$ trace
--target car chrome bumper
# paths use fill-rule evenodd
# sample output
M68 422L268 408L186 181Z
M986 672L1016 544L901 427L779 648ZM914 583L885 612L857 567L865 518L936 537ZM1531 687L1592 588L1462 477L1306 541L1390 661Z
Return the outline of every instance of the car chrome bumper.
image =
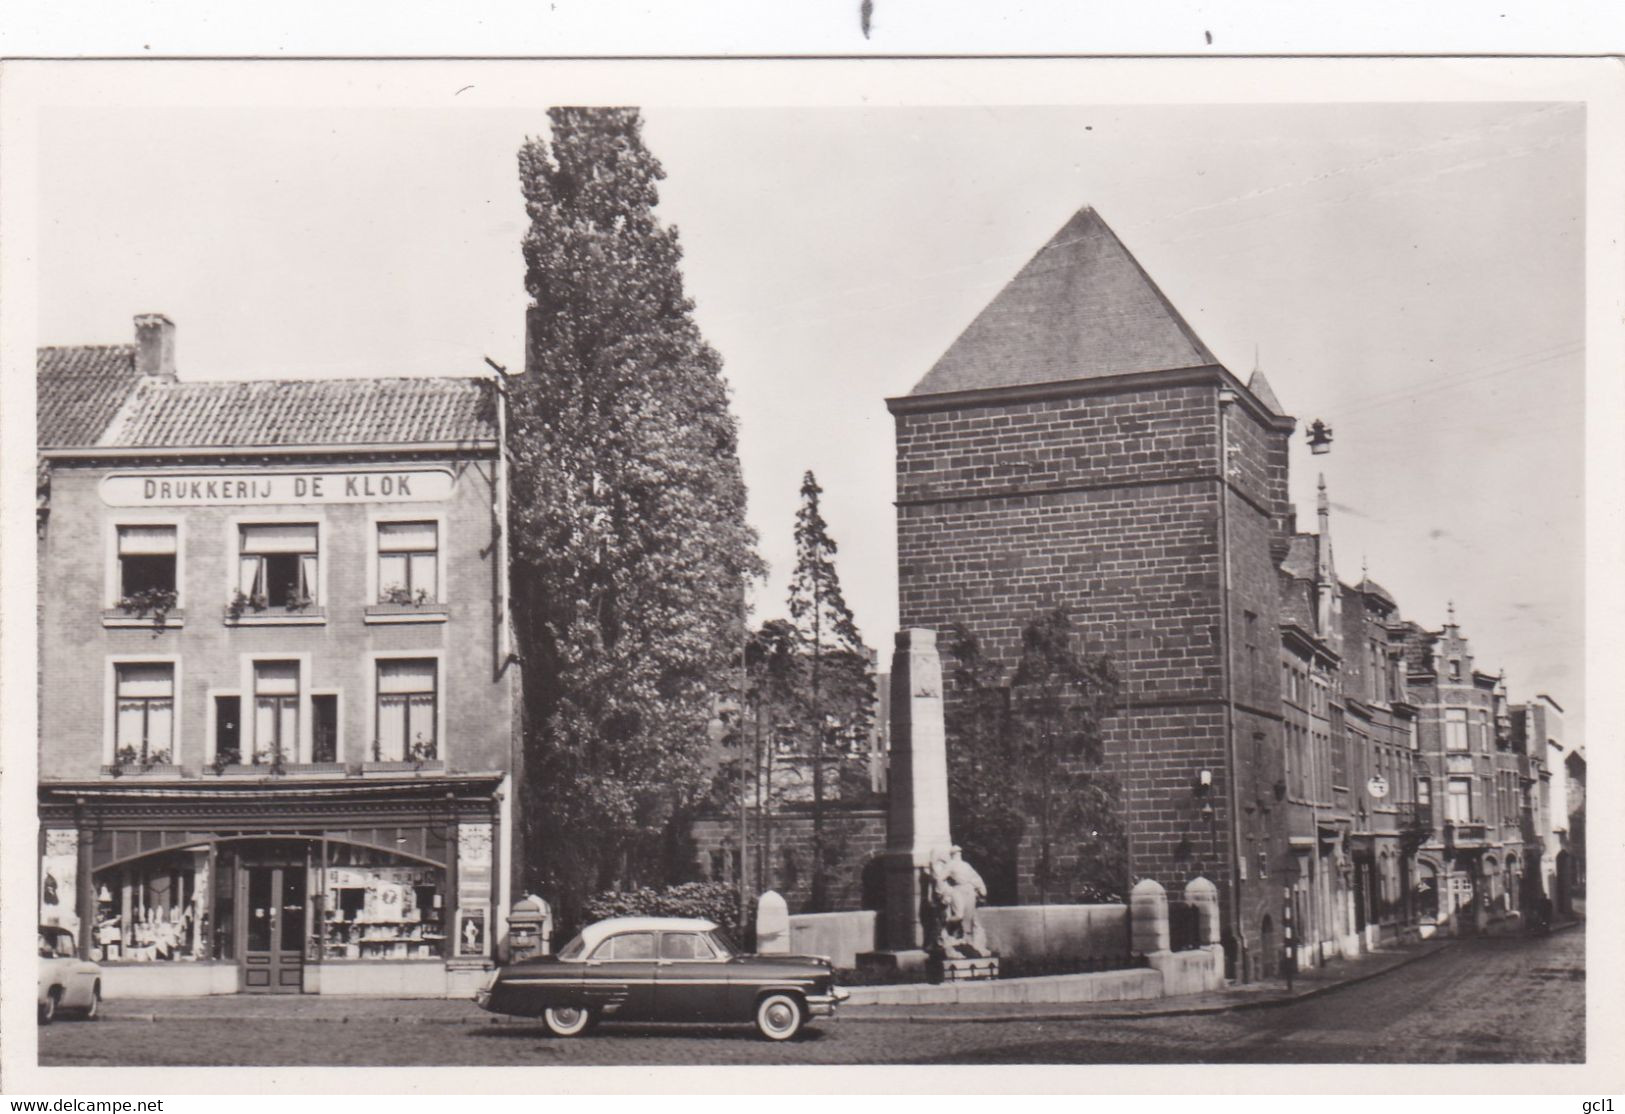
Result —
M809 1015L814 1018L823 1017L834 1017L837 1005L850 997L849 991L836 987L827 995L816 995L808 996L806 1000Z

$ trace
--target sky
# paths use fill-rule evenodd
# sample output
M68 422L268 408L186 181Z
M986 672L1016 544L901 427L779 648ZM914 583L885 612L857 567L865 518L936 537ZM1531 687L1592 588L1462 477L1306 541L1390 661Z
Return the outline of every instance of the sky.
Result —
M891 397L906 394L985 304L1081 205L1092 204L1223 363L1244 379L1257 362L1289 414L1333 426L1333 452L1316 458L1294 437L1292 488L1303 523L1312 527L1316 474L1328 481L1337 570L1354 582L1365 565L1412 619L1436 629L1450 601L1484 671L1506 669L1514 701L1547 692L1568 710L1571 736L1584 730L1584 108L1568 104L1431 103L964 108L648 108L644 138L666 169L659 214L679 228L698 325L723 358L738 420L751 517L773 574L756 594L757 617L783 613L801 472L817 473L845 590L867 642L884 651L897 621ZM524 215L514 156L525 136L546 132L542 110L174 108L49 109L39 149L38 343L125 343L134 313L164 312L175 321L182 378L477 374L485 358L522 365Z

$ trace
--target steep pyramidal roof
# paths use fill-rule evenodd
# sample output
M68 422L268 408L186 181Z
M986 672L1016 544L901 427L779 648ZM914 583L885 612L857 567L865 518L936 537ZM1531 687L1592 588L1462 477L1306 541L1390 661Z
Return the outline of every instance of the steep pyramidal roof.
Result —
M915 396L1000 387L1021 386L1215 364L1217 360L1092 207L1080 209L983 310L910 393Z

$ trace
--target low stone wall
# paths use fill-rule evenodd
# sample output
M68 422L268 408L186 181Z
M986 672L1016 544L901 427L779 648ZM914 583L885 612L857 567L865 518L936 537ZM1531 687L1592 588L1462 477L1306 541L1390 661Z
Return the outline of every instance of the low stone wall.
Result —
M1166 997L1163 972L1145 968L1099 973L952 983L936 985L922 984L852 987L848 1006L897 1005L1050 1003L1121 1001Z
M859 910L846 912L794 915L789 917L790 929L789 951L793 954L822 956L842 968L854 968L857 954L876 950L876 912Z
M1002 956L1055 959L1072 958L1122 957L1128 953L1127 907L1121 904L1069 905L990 907L977 911L977 921L985 932L989 949Z
M1209 945L1200 948L1176 952L1155 953L1146 957L1148 965L1161 976L1161 996L1168 997L1202 993L1220 989L1225 985L1223 948L1219 945Z

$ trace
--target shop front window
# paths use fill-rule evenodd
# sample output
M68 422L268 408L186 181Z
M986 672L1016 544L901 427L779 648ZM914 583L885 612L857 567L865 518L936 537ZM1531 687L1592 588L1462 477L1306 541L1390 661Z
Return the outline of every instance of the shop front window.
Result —
M90 944L92 958L100 962L188 962L209 958L209 860L206 848L153 855L98 872L93 879L96 903L96 924Z
M446 915L445 870L436 866L350 845L330 845L322 901L324 959L375 960L434 959L444 955Z

